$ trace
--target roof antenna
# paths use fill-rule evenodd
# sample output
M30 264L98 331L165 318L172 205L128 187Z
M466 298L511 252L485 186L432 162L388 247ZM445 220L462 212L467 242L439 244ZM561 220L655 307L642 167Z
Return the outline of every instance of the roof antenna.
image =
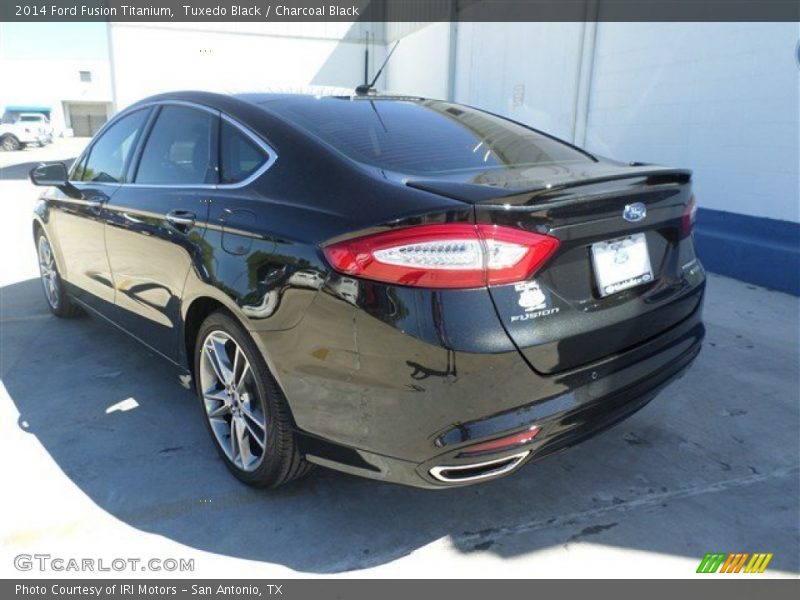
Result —
M360 85L355 88L356 94L360 96L369 94L368 93L373 89L383 70L399 44L400 40L398 39L393 47L386 57L377 73L371 82Z
M364 86L368 83L369 79L368 75L369 63L369 49L370 31L367 29L365 39L365 45L364 68Z

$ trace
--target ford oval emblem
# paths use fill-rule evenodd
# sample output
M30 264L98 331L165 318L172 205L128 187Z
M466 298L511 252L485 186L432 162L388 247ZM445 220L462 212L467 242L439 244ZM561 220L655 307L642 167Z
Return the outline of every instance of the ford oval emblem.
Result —
M624 207L623 217L626 221L633 222L637 222L642 220L646 217L647 211L645 204L640 202L629 204Z

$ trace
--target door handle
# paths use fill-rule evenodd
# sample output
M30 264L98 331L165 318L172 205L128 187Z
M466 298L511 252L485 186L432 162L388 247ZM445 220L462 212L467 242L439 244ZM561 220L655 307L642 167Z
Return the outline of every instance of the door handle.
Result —
M166 218L171 224L175 226L188 227L193 226L196 220L196 216L194 212L176 209L167 213Z

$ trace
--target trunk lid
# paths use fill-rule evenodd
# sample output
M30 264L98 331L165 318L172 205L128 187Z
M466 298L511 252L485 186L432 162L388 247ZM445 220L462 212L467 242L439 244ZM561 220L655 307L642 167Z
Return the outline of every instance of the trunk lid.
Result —
M517 227L557 237L561 241L558 251L530 281L489 288L500 322L531 367L540 373L552 374L572 369L630 349L679 323L695 311L702 296L702 271L695 259L691 236L682 234L682 220L690 195L690 171L653 167L628 167L600 163L588 167L582 164L580 172L540 167L521 173L501 172L490 186L469 181L412 182L417 187L459 199L474 206L476 222ZM641 252L645 243L652 275L628 281L636 284L626 289L602 289L598 279L611 268L604 260L613 262L620 256ZM616 241L607 254L596 257L592 246L612 240ZM631 204L638 208L628 214L632 222L622 216ZM637 210L647 214L637 221Z

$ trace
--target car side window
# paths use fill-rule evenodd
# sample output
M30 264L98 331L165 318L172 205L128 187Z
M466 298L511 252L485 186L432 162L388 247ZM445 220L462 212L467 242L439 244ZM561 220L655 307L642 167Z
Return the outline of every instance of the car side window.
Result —
M221 128L221 138L220 183L226 184L237 183L246 179L260 168L268 159L263 150L248 136L236 127L223 120Z
M135 178L136 183L145 184L164 184L173 185L210 184L217 183L217 117L209 112L188 107L167 105L162 108L145 144Z
M80 175L77 179L83 181L118 183L125 181L125 171L136 140L145 125L149 111L145 109L136 111L122 118L113 124L94 142Z
M69 178L71 182L72 181L79 181L83 180L88 155L87 155L80 158L80 162L75 164Z

